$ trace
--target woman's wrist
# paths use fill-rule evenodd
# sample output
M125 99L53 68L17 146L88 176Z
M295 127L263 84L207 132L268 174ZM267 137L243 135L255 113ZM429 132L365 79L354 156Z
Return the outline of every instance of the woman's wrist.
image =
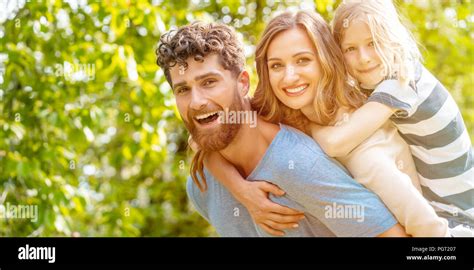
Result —
M247 195L250 183L247 181L243 179L239 179L239 180L233 182L232 188L230 188L230 190L233 196L240 202L245 205L248 199L246 195Z

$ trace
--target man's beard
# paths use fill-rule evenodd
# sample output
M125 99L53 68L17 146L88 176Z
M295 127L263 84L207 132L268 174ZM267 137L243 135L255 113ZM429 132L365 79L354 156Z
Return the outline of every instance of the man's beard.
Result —
M194 121L194 116L216 111L225 111L221 106L210 105L199 111L191 110L193 109L188 110L187 118L189 122L183 119L186 127L191 134L194 140L199 146L202 151L218 151L224 149L231 143L238 133L241 127L240 123L231 124L227 123L219 123L215 128L201 129L197 127ZM232 103L228 111L244 111L243 101L239 97L236 89ZM220 121L218 119L214 121Z

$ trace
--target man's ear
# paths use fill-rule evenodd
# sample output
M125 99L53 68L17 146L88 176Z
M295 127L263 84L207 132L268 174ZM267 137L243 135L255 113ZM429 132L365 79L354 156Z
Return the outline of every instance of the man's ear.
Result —
M249 75L247 71L245 70L243 70L240 74L238 78L238 84L239 90L243 97L247 96L249 90L250 84Z

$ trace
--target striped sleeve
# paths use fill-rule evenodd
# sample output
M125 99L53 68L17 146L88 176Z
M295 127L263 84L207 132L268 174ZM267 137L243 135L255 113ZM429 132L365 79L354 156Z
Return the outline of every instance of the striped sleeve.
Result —
M404 86L397 80L386 80L379 84L368 99L368 102L377 102L388 106L395 109L394 118L406 118L411 116L415 112L417 103L421 100L416 91L412 88L408 86Z

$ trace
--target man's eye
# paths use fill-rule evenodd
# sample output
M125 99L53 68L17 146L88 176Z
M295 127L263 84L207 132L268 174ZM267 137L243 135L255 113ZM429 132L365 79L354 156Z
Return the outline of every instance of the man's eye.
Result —
M206 86L211 86L215 84L216 82L216 80L209 80L205 81L203 85Z
M188 87L180 87L182 88L178 88L176 91L176 94L182 94L186 93L189 89Z

